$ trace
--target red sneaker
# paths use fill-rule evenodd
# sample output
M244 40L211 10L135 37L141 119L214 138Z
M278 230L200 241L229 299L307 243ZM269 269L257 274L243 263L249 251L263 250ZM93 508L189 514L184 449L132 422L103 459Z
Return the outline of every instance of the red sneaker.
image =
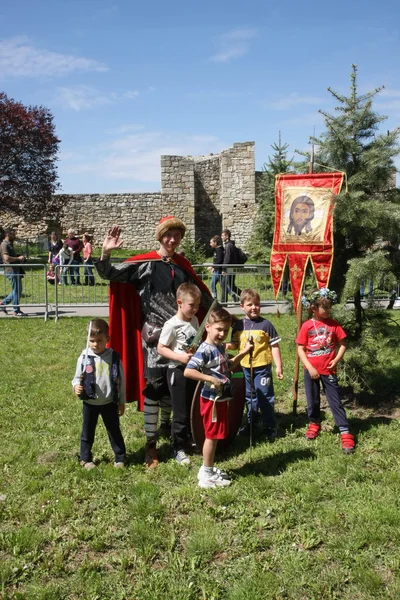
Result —
M308 428L305 434L306 439L311 440L312 440L316 439L319 435L321 428L320 424L314 423L310 423Z
M354 436L350 433L342 433L341 435L341 439L342 451L346 454L350 454L354 452L355 450L355 443Z

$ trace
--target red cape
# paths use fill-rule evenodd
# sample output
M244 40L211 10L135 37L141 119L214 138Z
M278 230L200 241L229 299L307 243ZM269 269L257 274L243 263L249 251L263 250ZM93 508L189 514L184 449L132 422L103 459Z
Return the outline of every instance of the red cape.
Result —
M144 377L144 363L141 338L142 314L140 297L133 285L124 283L110 282L109 305L110 346L120 354L124 369L126 381L126 396L127 402L137 401L139 410L143 410L144 398L142 392L146 384ZM181 255L175 254L172 261L186 271L204 293L210 295L208 288L199 278L186 258ZM151 252L131 257L124 262L137 262L160 261L160 256L155 250ZM198 315L200 322L203 316L200 310Z

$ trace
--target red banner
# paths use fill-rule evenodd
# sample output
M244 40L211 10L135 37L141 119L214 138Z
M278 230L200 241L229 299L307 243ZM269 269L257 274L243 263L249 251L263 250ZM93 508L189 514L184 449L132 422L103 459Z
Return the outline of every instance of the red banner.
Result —
M282 281L284 269L287 261L289 266L289 275L293 296L294 305L296 310L301 295L307 264L311 260L316 278L319 287L327 287L331 270L333 251L333 213L334 199L340 192L343 180L343 173L321 173L300 175L277 175L276 180L275 203L276 207L275 218L275 227L271 260L271 275L275 297L277 297Z

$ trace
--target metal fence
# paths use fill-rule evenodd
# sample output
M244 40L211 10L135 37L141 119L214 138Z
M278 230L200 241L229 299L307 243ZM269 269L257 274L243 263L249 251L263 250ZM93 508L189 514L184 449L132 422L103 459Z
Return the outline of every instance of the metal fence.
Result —
M52 286L54 290L54 309L56 321L59 317L59 313L60 309L71 307L96 307L108 305L108 282L99 277L94 266L80 264L78 265L57 265L55 269L55 281Z
M3 299L9 296L9 302L4 306L12 308L13 306L10 293L14 287L18 288L19 304L21 308L28 307L41 308L44 313L44 319L47 320L49 303L48 298L48 287L46 277L46 266L41 263L33 264L19 264L13 263L13 267L20 267L25 271L24 275L11 273L7 273L9 266L2 264L0 266L0 295Z
M71 309L108 306L108 282L100 278L93 265L83 265L55 266L53 281L47 273L47 266L41 263L17 265L23 267L25 274L20 280L22 287L20 302L21 311L27 308L38 309L36 314L44 315L46 321L50 312L54 313L56 320L65 311L71 313ZM212 264L206 263L192 266L212 292L215 283L215 295L223 305L238 305L239 301L238 295L242 289L249 288L256 289L260 295L261 303L265 305L274 301L269 264L221 265L222 274L212 274ZM400 285L394 290L383 280L373 285L372 297L377 300L387 300L392 296L400 297ZM11 282L5 271L6 266L0 263L0 298L6 298L11 290ZM286 296L280 295L280 299L292 300L289 284ZM311 289L315 284L311 277L307 284ZM396 309L400 302L396 302Z

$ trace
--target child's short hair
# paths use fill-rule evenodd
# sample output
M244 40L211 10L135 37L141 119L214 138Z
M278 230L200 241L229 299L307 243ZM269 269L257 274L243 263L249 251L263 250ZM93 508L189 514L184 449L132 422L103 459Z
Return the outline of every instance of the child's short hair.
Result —
M201 298L201 292L199 288L195 284L189 283L182 283L178 288L176 292L176 299L181 300L187 296L189 296L192 298L200 300Z
M252 300L260 302L260 295L255 289L249 288L242 290L240 297L240 304L242 304L247 300Z
M227 322L231 323L232 321L232 317L231 315L226 309L222 308L217 308L211 312L208 318L207 322L211 325L215 323L223 322Z
M103 334L107 336L109 335L109 326L107 322L103 319L93 319L91 322L91 327L90 332L94 335L98 335ZM88 330L89 328L89 323L88 325Z

